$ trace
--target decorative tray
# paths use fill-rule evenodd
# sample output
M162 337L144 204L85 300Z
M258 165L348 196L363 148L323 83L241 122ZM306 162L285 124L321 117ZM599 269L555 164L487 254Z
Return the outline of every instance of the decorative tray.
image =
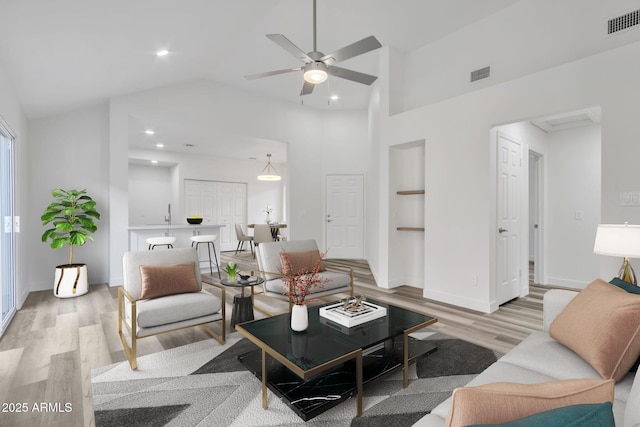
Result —
M321 307L319 311L320 316L346 327L352 327L386 316L387 312L385 308L369 302L363 301L356 307L350 310L345 309L345 303L343 302ZM350 302L352 306L357 302L354 298Z

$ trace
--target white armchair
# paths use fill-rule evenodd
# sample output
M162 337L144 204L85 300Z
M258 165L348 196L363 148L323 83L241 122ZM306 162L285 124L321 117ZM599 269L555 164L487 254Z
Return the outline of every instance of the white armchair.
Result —
M118 288L118 331L128 360L132 369L137 369L137 339L192 326L200 325L213 337L223 345L225 341L225 290L223 286L210 284L220 289L220 297L203 290L197 253L193 248L158 251L125 252L123 259L123 287ZM216 321L221 321L221 335L217 334L205 324ZM124 323L131 335L131 347L129 347L122 327Z

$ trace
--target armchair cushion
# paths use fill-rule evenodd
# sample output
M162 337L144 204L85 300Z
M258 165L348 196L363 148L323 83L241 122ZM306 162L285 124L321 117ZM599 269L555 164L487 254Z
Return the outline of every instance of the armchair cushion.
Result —
M287 275L292 273L294 274L311 273L315 267L319 265L318 272L327 271L322 261L322 257L319 250L310 250L312 251L296 252L280 252L281 266L281 273Z
M201 290L196 278L195 271L195 262L167 265L140 265L141 283L141 294L140 299L151 299L170 295L194 292L198 292Z
M515 420L541 412L570 405L612 402L614 398L614 380L586 379L571 379L532 384L508 383L510 382L491 383L480 386L459 388L454 390L450 409L445 423L446 427L457 426L466 426L474 424L502 423Z
M596 279L573 298L551 324L549 331L551 337L575 352L594 368L604 378L619 381L625 376L640 354L640 296L629 293L600 279Z
M156 298L138 302L137 307L137 325L141 328L149 328L173 323L185 320L198 318L214 314L220 311L221 307L221 302L220 298L205 291L195 292Z

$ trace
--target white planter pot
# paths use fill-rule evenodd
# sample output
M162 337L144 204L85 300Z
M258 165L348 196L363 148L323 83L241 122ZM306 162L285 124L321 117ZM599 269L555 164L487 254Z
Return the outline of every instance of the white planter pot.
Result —
M308 327L308 316L307 305L303 304L299 305L294 305L292 309L291 316L291 329L298 332L305 331Z
M57 266L55 272L54 287L53 291L55 296L61 298L68 298L75 297L86 294L88 291L87 269L86 264L68 264Z

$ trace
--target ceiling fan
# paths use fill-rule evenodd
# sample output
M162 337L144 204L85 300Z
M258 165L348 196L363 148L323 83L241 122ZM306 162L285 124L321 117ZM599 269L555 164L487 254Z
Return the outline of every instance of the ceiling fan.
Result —
M278 70L244 76L249 80L298 71L303 71L304 81L300 96L311 94L315 85L324 82L330 75L363 84L370 85L378 78L375 76L335 66L334 64L379 48L383 45L372 35L327 55L317 50L316 39L316 0L313 0L313 51L306 53L281 34L267 34L266 36L281 47L303 62L303 66Z

